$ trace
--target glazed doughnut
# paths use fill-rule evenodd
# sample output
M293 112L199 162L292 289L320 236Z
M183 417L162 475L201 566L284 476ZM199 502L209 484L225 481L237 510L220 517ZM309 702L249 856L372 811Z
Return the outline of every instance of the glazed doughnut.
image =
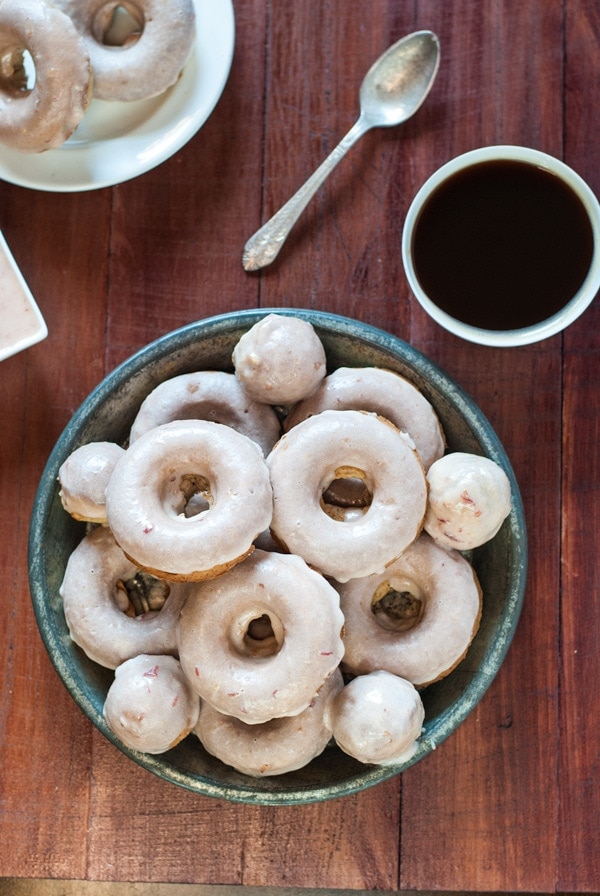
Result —
M267 459L272 482L274 505L271 527L274 537L291 552L299 555L322 573L342 582L384 571L420 533L426 507L427 489L424 471L411 440L388 421L367 412L327 410L298 423L281 438ZM335 519L326 511L322 496L332 481L348 477L362 479L371 495L370 505L349 518Z
M195 373L181 374L158 385L144 400L131 427L130 442L133 442L150 429L177 419L203 419L230 426L258 443L266 456L280 436L280 423L275 411L267 405L254 401L245 393L234 374L218 371L201 371Z
M384 573L353 581L338 587L341 605L345 620L345 647L344 666L350 672L360 675L383 669L408 680L418 687L423 687L447 675L463 658L478 628L481 614L481 591L474 569L461 554L438 545L424 532Z
M161 94L176 82L191 53L195 39L195 8L193 0L55 0L57 6L68 15L83 38L92 63L94 74L93 92L95 97L105 100L130 101L145 99ZM121 45L111 46L105 42L115 14L118 9L123 9L140 28Z
M59 495L64 509L74 518L81 521L106 524L105 490L116 463L125 450L114 442L93 442L81 446L73 451L60 467L58 477L60 485Z
M511 487L508 477L502 468L493 461L485 457L463 452L453 452L435 462L428 471L429 495L427 512L424 525L427 532L441 545L463 551L473 549L487 542L496 535L511 509Z
M269 314L243 335L235 346L232 357L236 375L246 392L254 399L272 405L290 405L312 394L323 380L326 372L326 358L324 348L311 323L299 318Z
M284 423L284 428L287 432L301 421L324 410L362 410L375 413L388 419L400 430L407 433L414 442L424 467L427 471L432 462L443 455L445 447L444 434L438 418L431 404L419 390L409 381L393 371L376 367L356 368L340 367L328 375L315 393L292 409Z
M268 471L261 449L256 443L229 427L209 421L190 420L171 422L151 429L132 444L116 465L106 490L107 520L116 540L132 562L151 573L172 580L200 580L221 574L253 551L253 539L269 526L272 513L272 493ZM185 514L186 502L198 491L206 497L209 508L191 516Z
M187 681L176 658L169 655L161 656L142 654L126 661L115 670L115 678L108 691L104 706L104 716L110 730L128 747L148 754L161 754L172 748L192 731L197 721L200 705L199 698Z
M84 43L68 16L45 0L12 0L0 3L0 142L13 149L28 152L40 152L61 146L78 126L87 110L91 98L92 78L90 59ZM29 88L24 66L24 52L30 53L35 70L35 83Z
M412 683L388 672L379 670L354 678L330 700L326 708L325 721L332 733L336 743L344 752L361 762L383 766L397 765L409 761L417 751L417 740L421 735L425 713L421 697Z
M307 708L322 685L338 666L343 654L342 630L343 622L337 592L322 576L310 569L300 557L257 550L242 563L217 579L194 586L182 611L178 634L179 655L184 672L201 697L218 711L241 719L248 724L262 723L276 717L297 715Z
M276 718L256 725L250 725L234 717L219 712L203 701L195 732L207 752L244 774L256 777L263 777L283 774L303 767L323 751L331 739L331 734L324 720L326 709L330 701L343 687L343 677L337 668L325 682L307 708L296 716Z
M60 589L65 616L71 639L94 661L104 667L113 669L126 660L141 653L158 654L176 654L177 646L176 626L186 592L184 585L175 585L170 588L156 584L167 598L162 609L135 616L127 615L128 602L127 587L135 584L139 571L125 556L114 540L111 532L106 527L96 527L87 534L70 555Z

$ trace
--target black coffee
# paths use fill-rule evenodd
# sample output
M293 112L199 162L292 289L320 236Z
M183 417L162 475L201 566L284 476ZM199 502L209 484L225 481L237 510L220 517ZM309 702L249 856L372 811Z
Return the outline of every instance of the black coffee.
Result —
M429 298L451 316L473 326L494 330L517 329L542 321L556 313L575 295L589 271L593 252L593 233L589 218L580 199L559 177L537 166L517 161L491 161L477 164L452 176L438 188L426 202L416 222L412 243L413 262L417 278Z

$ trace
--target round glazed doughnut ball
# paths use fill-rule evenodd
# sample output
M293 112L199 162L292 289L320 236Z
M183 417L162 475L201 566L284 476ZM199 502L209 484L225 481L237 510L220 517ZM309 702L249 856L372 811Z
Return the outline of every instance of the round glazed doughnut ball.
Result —
M340 601L345 620L345 668L357 676L383 669L408 680L418 687L423 687L447 675L463 658L478 628L481 614L481 591L474 569L459 552L449 550L436 543L424 532L397 560L382 573L353 581L339 587Z
M161 94L176 82L191 53L195 40L195 9L193 0L56 0L56 4L72 19L75 26L84 39L94 70L94 96L104 100L132 101L149 98ZM106 43L115 12L121 8L126 11L137 26L135 33L121 45L110 45Z
M410 439L386 420L366 412L329 410L308 418L295 426L280 439L267 459L273 490L274 507L271 528L275 538L291 552L299 555L322 573L340 582L382 571L419 535L425 513L427 493L426 480L422 465ZM362 479L371 497L370 504L360 512L334 519L323 502L323 495L333 481L343 478Z
M172 421L150 430L131 445L116 465L106 491L107 520L116 540L129 558L144 570L171 580L198 580L218 575L237 563L251 551L254 538L269 526L272 512L272 493L268 471L261 449L256 443L227 426L207 421ZM186 508L191 498L199 494L206 499L209 508L186 517Z
M201 419L223 424L231 427L259 444L266 456L280 436L280 422L273 408L253 400L245 393L236 377L232 374L219 371L202 371L179 375L160 384L149 394L142 404L131 428L130 439L131 444L149 430L159 425L175 420Z
M186 679L177 660L171 656L139 655L125 662L115 670L115 678L108 691L104 706L104 716L111 731L128 747L148 754L160 754L172 748L192 731L198 719L200 701Z
M133 589L139 583L137 567L128 560L114 540L111 531L104 527L96 527L89 532L70 555L60 589L67 624L71 638L92 660L104 667L114 669L125 660L142 653L157 654L175 654L177 649L177 636L176 629L180 610L186 595L185 586L179 585L160 589L167 600L159 611L152 611L136 616L127 615L128 600L127 588Z
M195 585L181 615L178 638L180 660L187 677L202 698L220 712L235 716L250 724L262 723L276 717L297 715L308 707L317 692L339 664L344 651L341 633L344 622L336 590L298 556L256 551L244 562L217 579Z
M0 141L12 149L28 152L40 152L61 146L78 126L87 110L91 96L92 75L89 55L82 40L68 16L45 0L12 0L0 3ZM35 82L30 87L24 65L25 53L30 55L35 71Z
M243 335L235 346L232 357L236 375L246 392L256 400L272 405L290 405L313 393L325 376L326 362L324 347L311 324L299 318L269 314Z
M301 768L323 752L332 736L324 721L325 712L329 702L343 687L343 677L337 668L325 682L307 708L296 716L276 718L260 724L250 725L237 718L220 713L203 701L195 732L207 751L243 774L258 777L278 775Z
M284 429L288 431L304 419L327 410L361 410L371 412L388 419L400 430L407 433L414 443L426 471L432 462L444 454L445 438L438 417L429 401L412 383L393 371L381 368L352 368L340 367L328 375L315 393L292 409L284 423Z
M125 450L114 442L95 442L83 445L76 449L61 465L58 476L60 487L59 495L64 509L77 520L106 524L105 490L116 463Z
M353 679L329 701L326 711L326 721L338 746L346 753L361 762L383 766L397 765L409 761L417 750L417 740L421 734L425 713L420 695L411 683L386 671L375 671Z
M429 495L425 526L428 533L442 545L464 551L475 548L487 542L496 535L511 509L511 489L508 477L502 468L488 458L467 453L453 452L439 459L428 471Z

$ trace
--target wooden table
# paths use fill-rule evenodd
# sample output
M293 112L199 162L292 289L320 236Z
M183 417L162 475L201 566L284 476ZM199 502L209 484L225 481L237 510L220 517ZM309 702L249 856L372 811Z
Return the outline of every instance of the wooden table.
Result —
M169 161L143 176L113 188L65 195L0 185L0 226L49 324L48 340L2 363L0 374L0 476L3 511L0 521L2 699L0 703L0 876L350 889L579 892L600 890L600 672L599 629L600 425L598 379L600 308L597 302L565 334L520 350L475 347L441 331L410 298L400 259L402 222L413 194L434 169L459 152L492 143L530 144L564 159L600 193L600 144L596 132L600 98L600 8L595 0L447 0L322 0L235 0L237 31L234 64L224 94L205 127ZM442 366L479 403L507 449L520 483L529 527L530 569L524 610L512 647L493 685L472 715L436 752L401 776L359 795L308 807L250 807L199 797L161 781L127 760L89 724L60 683L39 638L29 598L26 547L30 510L41 471L56 438L87 393L116 365L152 339L191 321L228 310L281 305L321 309L361 319L403 337ZM422 27L439 34L443 63L426 105L400 130L372 132L353 150L312 204L275 264L258 275L243 272L240 255L246 239L295 190L352 124L357 112L357 88L367 67L393 40Z

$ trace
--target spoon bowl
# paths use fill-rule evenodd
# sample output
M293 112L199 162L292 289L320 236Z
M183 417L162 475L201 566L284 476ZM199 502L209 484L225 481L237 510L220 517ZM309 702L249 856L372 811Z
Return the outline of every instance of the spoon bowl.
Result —
M389 127L401 124L412 117L425 100L434 82L439 66L439 41L432 31L420 31L407 36L393 45L372 65L361 84L359 96L361 116L368 121L370 127Z
M292 228L311 199L338 163L359 138L372 128L396 126L408 120L420 107L431 89L439 67L440 50L437 36L432 31L424 30L409 34L388 48L370 68L364 78L359 91L360 114L357 121L332 152L287 203L249 239L244 248L243 263L245 271L256 271L274 262Z

